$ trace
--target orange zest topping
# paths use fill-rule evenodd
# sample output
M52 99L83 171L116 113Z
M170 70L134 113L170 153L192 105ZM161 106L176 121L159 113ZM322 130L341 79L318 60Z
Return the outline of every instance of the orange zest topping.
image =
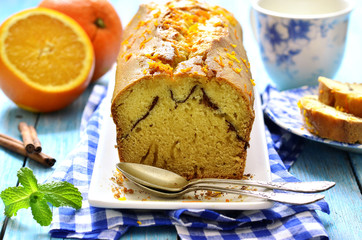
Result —
M250 68L250 62L248 62L244 59L242 59L242 61L247 68Z
M238 46L235 44L231 44L232 47L235 48Z
M214 25L214 27L219 27L219 26L223 27L224 25L224 24L220 22L216 22Z
M199 25L200 24L196 23L192 25L188 28L188 30L187 34L188 34L196 33L198 31Z
M142 27L146 25L150 22L150 20L148 21L140 21L135 29L137 29L137 30Z
M153 15L154 18L158 18L160 16L161 12L159 9L158 12L154 14Z
M151 37L148 39L143 40L140 44L140 49L144 48L146 43L152 39L154 37Z
M234 36L235 34L236 39L240 39L239 38L237 34L237 30L235 28L234 32Z
M165 64L159 61L157 62L148 62L149 66L150 69L156 72L158 71L161 72L165 72L170 74L171 76L173 72L173 68L168 64Z
M174 48L176 56L179 57L180 57L179 51L177 47L173 44L171 46Z
M223 57L219 56L220 62L222 66L225 66L222 60L222 58Z
M226 65L222 62L222 58L220 55L218 60L217 57L214 57L214 61L218 63L221 67L224 67Z
M126 45L128 50L130 47L131 49L132 44L135 42L136 38L133 39L132 43L129 43L129 41L133 36L133 34L130 35L126 38L128 39L126 39L120 44L122 45Z
M187 68L179 70L183 73L191 71L192 67L189 67Z
M158 54L157 53L153 55L149 54L145 54L146 57L150 59L155 61L158 60Z
M254 79L250 79L251 82L253 86L255 86L255 82Z
M128 45L129 43L127 38L126 40L125 40L120 44L123 45Z
M131 58L133 54L131 53L129 53L129 54L125 56L126 61L127 61Z
M236 73L240 73L241 71L241 69L237 68L232 68Z
M239 63L240 63L240 60L238 59L237 58L234 51L233 50L232 54L227 53L227 55L230 60L234 60Z
M206 75L208 72L208 66L206 63L202 68L203 71Z

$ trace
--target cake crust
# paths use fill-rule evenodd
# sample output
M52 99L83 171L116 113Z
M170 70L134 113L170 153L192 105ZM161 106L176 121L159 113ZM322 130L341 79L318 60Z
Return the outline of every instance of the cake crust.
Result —
M120 94L138 81L158 75L179 77L183 78L186 75L193 75L196 77L204 77L226 82L232 86L253 103L254 99L253 88L254 84L250 72L250 65L242 41L242 32L240 24L237 21L227 10L217 6L211 6L194 1L188 0L171 1L166 5L158 5L153 3L140 5L139 10L125 29L122 39L122 45L117 62L116 81L112 102ZM167 29L168 20L167 17L176 9L202 9L208 12L219 12L214 15L221 14L215 20L210 30L202 34L191 39L194 43L184 44L179 44L180 39L182 34L171 28ZM216 35L208 41L205 40L212 31ZM174 22L177 26L180 22ZM150 65L149 62L157 64Z

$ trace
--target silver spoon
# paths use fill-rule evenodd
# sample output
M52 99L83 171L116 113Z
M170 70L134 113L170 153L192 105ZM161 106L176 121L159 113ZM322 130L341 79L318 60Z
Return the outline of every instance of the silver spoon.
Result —
M271 191L265 192L254 191L238 189L234 189L214 186L206 185L195 185L185 189L181 191L175 192L168 192L151 188L134 181L131 175L123 174L130 180L141 189L155 196L163 198L177 198L189 192L200 190L205 190L221 192L241 195L245 195L258 198L266 199L272 201L290 204L297 205L301 205L313 203L320 200L324 198L324 195L318 194L307 194L285 193L276 193Z
M223 184L246 185L282 190L300 192L307 192L311 193L324 191L334 186L335 182L324 181L304 182L270 182L251 180L214 179L200 179L188 181L180 175L164 169L142 164L121 162L116 165L117 169L130 178L135 182L151 188L171 192L179 192L192 186L198 186L201 184Z

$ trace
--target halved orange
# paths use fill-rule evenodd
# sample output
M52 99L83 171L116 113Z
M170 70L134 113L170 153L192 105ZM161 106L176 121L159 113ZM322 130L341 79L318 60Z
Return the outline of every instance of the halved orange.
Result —
M0 86L4 93L18 106L31 111L42 112L49 112L61 109L73 102L88 86L93 73L94 65L94 53L91 41L80 25L71 18L57 11L44 8L36 8L23 11L11 16L0 26Z

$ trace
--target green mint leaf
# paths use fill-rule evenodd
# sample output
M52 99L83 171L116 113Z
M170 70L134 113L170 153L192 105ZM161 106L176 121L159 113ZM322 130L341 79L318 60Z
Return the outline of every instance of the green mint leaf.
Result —
M20 184L24 186L25 190L26 190L30 193L34 192L38 190L38 185L37 180L33 173L33 172L30 168L24 167L17 172L18 179Z
M44 193L44 198L55 207L66 206L72 207L76 209L80 209L82 205L82 198L81 194L77 188L72 184L68 182L50 182L52 183L48 183L39 185L39 191L43 193Z
M42 226L49 226L52 220L52 212L44 197L44 194L40 192L34 192L30 197L30 205L32 214L34 219Z
M17 211L23 208L28 208L30 205L29 198L30 194L29 193L24 187L20 186L18 187L10 187L2 191L0 195L4 203L5 207L5 215L8 217L16 216L17 215Z
M54 182L38 185L37 180L31 169L24 167L19 170L17 175L20 183L23 186L14 187L10 187L4 190L0 194L0 196L4 203L5 207L5 215L9 217L16 216L18 209L27 208L31 207L31 211L35 220L42 226L49 226L52 220L52 212L48 204L49 201L54 207L67 206L72 207L76 209L80 209L82 205L82 197L79 191L73 184L66 182Z

